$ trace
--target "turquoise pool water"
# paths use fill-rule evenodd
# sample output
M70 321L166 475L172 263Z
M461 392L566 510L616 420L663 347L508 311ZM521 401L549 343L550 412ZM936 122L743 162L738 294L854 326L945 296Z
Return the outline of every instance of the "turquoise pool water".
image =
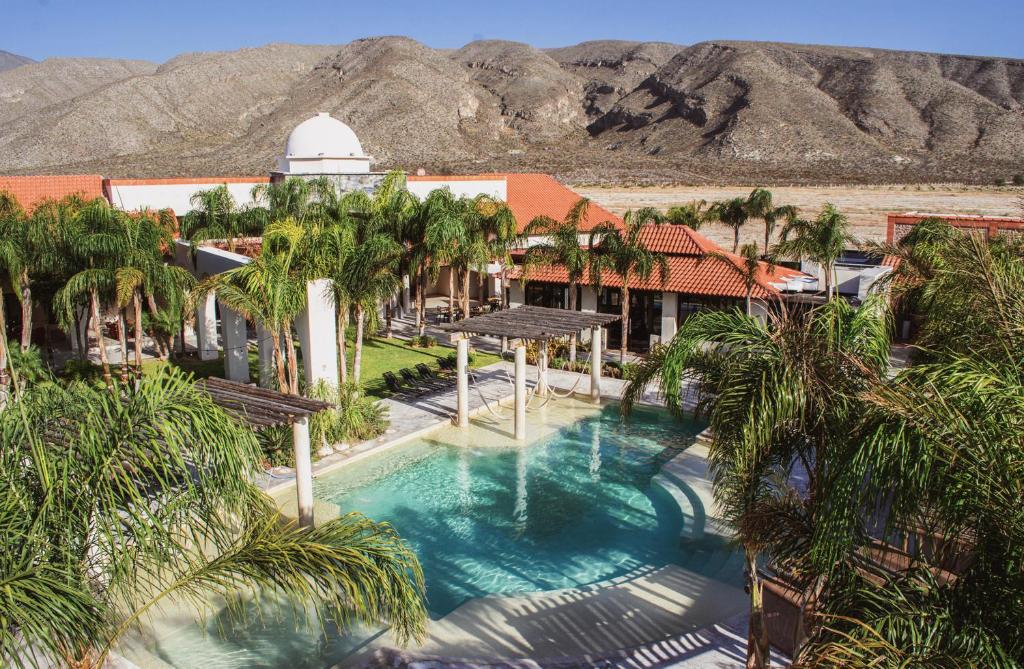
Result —
M522 445L509 438L509 422L484 417L465 430L447 429L369 457L315 481L314 494L320 500L336 503L342 512L359 511L376 520L391 522L416 551L425 573L429 610L436 619L470 598L493 594L513 594L584 586L646 568L676 564L714 579L740 584L740 562L720 536L695 541L680 538L685 523L690 522L670 493L651 481L664 462L689 445L703 425L691 420L677 421L661 410L639 409L630 422L623 422L615 405L598 408L583 402L562 400L530 415L530 439ZM340 663L374 634L370 630L341 635L331 624L304 626L289 617L255 613L236 625L217 615L203 626L178 621L145 643L145 652L174 667L208 669L251 667L318 669ZM687 489L685 481L676 481L680 490Z
M343 511L357 510L376 520L388 520L416 551L424 570L430 612L435 616L445 615L469 598L492 594L509 594L570 588L616 577L644 565L663 565L681 559L680 534L684 519L673 499L651 483L668 448L684 448L702 427L691 421L679 422L660 410L639 409L630 422L623 422L616 405L598 411L580 402L576 408L562 409L547 417L567 424L528 444L510 442L496 425L493 434L478 426L457 443L448 443L449 432L401 447L386 457L355 464L316 482L314 496L336 503Z

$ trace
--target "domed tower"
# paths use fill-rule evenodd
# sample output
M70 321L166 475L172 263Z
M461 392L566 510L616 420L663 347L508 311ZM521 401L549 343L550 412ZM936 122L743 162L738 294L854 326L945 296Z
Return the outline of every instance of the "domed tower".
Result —
M371 158L365 154L357 136L349 126L325 112L321 112L297 125L287 139L284 155L278 158L278 169L271 174L271 179L276 182L292 176L310 179L326 176L335 182L342 192L361 189L371 193L382 178L383 174L371 172Z

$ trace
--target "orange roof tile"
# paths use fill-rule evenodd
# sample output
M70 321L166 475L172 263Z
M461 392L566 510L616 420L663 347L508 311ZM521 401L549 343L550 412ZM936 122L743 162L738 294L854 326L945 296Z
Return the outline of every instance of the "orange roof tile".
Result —
M650 225L641 234L649 249L666 255L669 270L667 280L663 286L657 272L645 281L635 277L630 279L630 289L653 290L689 294L741 298L745 297L745 289L740 271L744 261L737 255L723 251L719 246L686 226ZM799 271L779 266L770 267L762 261L757 284L752 292L753 297L762 298L778 294L779 290L772 284L807 275ZM557 266L541 266L531 271L529 281L548 283L568 283L568 274L564 268ZM610 272L602 276L603 285L616 288L623 286L620 275ZM721 260L706 257L707 252L718 252L734 264L734 270ZM522 279L522 268L517 268L508 274L510 279ZM588 272L581 283L591 285Z
M98 175L35 175L31 176L0 176L0 191L10 192L25 210L31 211L40 201L47 199L59 199L69 195L79 195L86 199L91 199L104 196L103 179Z
M711 251L722 251L720 246L685 225L662 225L646 225L641 233L641 239L648 249L654 252L675 255L699 255Z
M228 176L226 177L199 177L191 178L185 177L177 178L109 178L104 180L105 184L119 186L142 185L171 185L196 184L256 183L269 183L269 176Z

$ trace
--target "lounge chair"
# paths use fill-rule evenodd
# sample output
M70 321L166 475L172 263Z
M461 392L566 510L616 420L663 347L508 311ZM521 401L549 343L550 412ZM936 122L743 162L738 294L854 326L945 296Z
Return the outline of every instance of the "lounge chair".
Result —
M440 389L448 385L443 380L430 377L425 378L421 376L417 377L412 370L405 368L398 370L402 377L408 384L425 393Z
M403 385L402 381L397 378L393 372L387 371L382 374L388 389L392 392L395 397L403 396L404 397L415 397L424 393L424 389L420 388L415 384Z

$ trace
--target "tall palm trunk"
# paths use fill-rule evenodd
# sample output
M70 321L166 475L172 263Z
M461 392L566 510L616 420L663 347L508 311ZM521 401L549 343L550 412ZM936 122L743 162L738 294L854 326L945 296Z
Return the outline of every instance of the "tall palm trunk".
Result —
M394 309L393 305L394 297L388 299L385 305L385 320L386 324L385 331L385 339L393 339L393 313Z
M569 345L569 352L570 372L576 360L577 337L577 333L573 332L570 336ZM570 311L575 311L577 306L577 286L575 281L570 281L569 286L569 298L568 302Z
M285 351L285 357L288 367L289 386L287 392L294 395L299 395L299 386L297 368L297 355L295 350L291 327L291 323L286 321L284 325Z
M762 584L757 574L757 553L751 550L746 550L748 583L751 599L751 606L749 618L747 657L746 665L747 669L766 669L770 666L769 643L764 613Z
M833 293L834 273L834 269L831 263L825 263L823 267L825 276L826 300L831 300Z
M347 368L347 332L348 310L346 305L338 305L336 312L336 320L338 359L338 371L339 385L343 387L347 382L348 371Z
M752 316L752 287L748 287L745 297L745 311L747 316L750 317Z
M165 345L157 334L155 327L152 327L150 334L156 346L158 357L162 360L169 359L174 346L173 335L168 335L165 349ZM155 319L158 309L154 295L148 292L145 295L147 306L152 318Z
M113 382L104 338L102 330L102 324L99 307L99 300L97 292L94 289L89 292L90 313L94 334L97 339L99 355L101 363L103 379L108 388L113 390Z
M771 227L766 221L765 226L765 231L764 244L763 251L765 255L769 253L770 240L771 234Z
M624 284L621 290L621 316L622 330L620 346L620 363L625 363L627 351L629 330L629 316L630 308L629 301L630 297L629 293L629 289L625 284L627 280L624 276Z
M73 313L74 330L73 334L74 340L78 348L78 358L83 361L87 359L88 339L88 335L83 336L83 328L88 329L88 322L89 318L88 313L84 314L80 313L76 306ZM82 320L83 316L87 319L83 327Z
M733 227L734 233L734 242L732 251L734 254L738 252L739 247L740 233L740 227L737 225Z
M124 309L118 308L118 315L119 346L120 350L120 379L122 383L127 383L129 379L128 348L127 341L127 324Z
M462 278L462 303L463 317L468 318L470 314L470 288L471 272L469 268L464 270Z
M420 275L418 281L418 324L419 328L418 333L420 337L425 336L426 320L426 303L427 273L426 268L421 268Z
M508 309L508 292L507 288L508 284L507 275L507 268L504 262L503 262L500 269L501 287L500 302L502 309Z
M451 321L454 321L456 292L455 287L455 268L451 265L449 268L449 308Z
M143 336L142 321L142 302L138 289L133 293L133 312L134 322L133 326L134 334L134 348L135 364L137 372L141 373L142 363Z
M358 385L360 382L364 324L365 316L363 306L357 303L355 306L356 318L356 327L354 353L353 368L353 382Z
M23 270L19 279L22 323L20 344L22 352L27 351L31 344L32 330L33 326L32 311L33 304L28 272Z
M8 375L8 345L6 333L6 321L2 296L0 294L0 410L3 410L6 406L9 394L10 378Z
M273 352L274 361L277 373L279 390L287 395L289 386L286 372L286 368L280 341L281 334L279 330L270 330Z

